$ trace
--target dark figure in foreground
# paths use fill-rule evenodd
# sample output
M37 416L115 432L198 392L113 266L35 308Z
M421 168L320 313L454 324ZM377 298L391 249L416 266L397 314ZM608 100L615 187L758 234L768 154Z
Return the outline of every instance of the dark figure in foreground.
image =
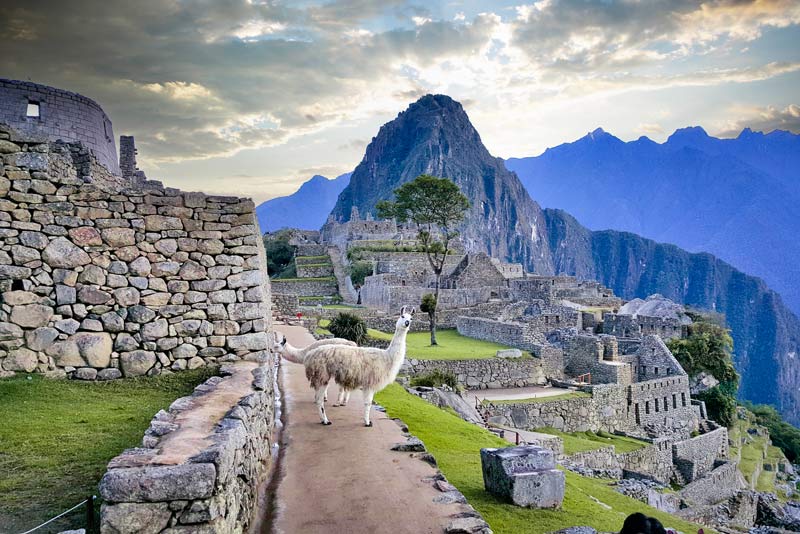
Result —
M627 517L624 522L620 534L666 534L667 532L658 519L648 517L641 513L634 513Z

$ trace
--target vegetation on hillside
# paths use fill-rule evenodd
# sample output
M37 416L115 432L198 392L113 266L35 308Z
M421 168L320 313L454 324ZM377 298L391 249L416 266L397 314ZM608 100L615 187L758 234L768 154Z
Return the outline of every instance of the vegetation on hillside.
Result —
M753 414L757 423L767 428L769 432L773 444L780 448L790 462L795 463L800 460L800 430L790 424L785 422L775 408L767 405L755 405L745 402L745 405Z
M604 431L594 432L590 431L566 433L550 427L546 427L535 430L538 432L554 435L562 439L564 446L564 453L568 455L586 451L595 450L603 447L614 446L616 454L620 454L639 450L647 446L648 443L631 437L614 435Z
M38 375L28 376L21 375L0 381L0 406L5 407L0 433L0 531L24 532L98 492L96 488L109 460L126 449L138 445L155 412L168 407L174 399L189 394L195 386L215 373L210 367L156 377L145 377L106 382L92 382L46 379ZM56 531L84 526L82 509L55 524Z
M685 532L696 532L700 526L677 518L617 492L610 485L610 481L583 477L571 472L566 472L566 492L562 510L540 510L518 507L502 501L485 491L481 468L480 449L487 447L508 447L509 443L488 431L407 393L400 385L392 384L376 396L376 401L386 408L390 417L400 417L409 427L410 431L424 442L427 448L436 458L440 468L450 482L456 486L482 515L496 534L542 534L577 525L588 525L605 532L618 532L626 516L634 512L641 512L657 518L667 526Z
M736 419L736 395L738 390L739 376L733 364L733 342L729 329L724 326L724 320L719 316L708 314L690 313L693 322L688 328L688 334L686 338L668 340L667 345L673 354L691 378L703 372L713 375L721 384L695 396L700 400L705 401L710 418L728 427L732 426Z
M295 256L295 247L289 244L291 237L291 230L280 230L270 234L265 234L263 238L267 259L268 275L273 278L292 278L296 277Z

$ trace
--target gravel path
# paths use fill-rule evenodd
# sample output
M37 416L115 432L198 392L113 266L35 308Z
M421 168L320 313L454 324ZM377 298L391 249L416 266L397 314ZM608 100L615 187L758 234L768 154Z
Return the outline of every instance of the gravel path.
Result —
M426 478L435 475L436 469L407 453L390 451L392 444L405 441L399 426L383 413L373 410L373 428L363 427L363 402L359 392L354 392L347 407L334 408L331 401L336 399L337 387L331 384L326 408L333 425L322 426L302 366L283 361L281 369L285 404L286 422L283 436L284 448L281 460L281 479L277 485L272 534L357 533L415 533L442 533L453 515L463 511L462 505L434 503L434 499L442 495ZM313 338L304 328L279 325L275 329L285 334L291 344L301 347L313 342Z

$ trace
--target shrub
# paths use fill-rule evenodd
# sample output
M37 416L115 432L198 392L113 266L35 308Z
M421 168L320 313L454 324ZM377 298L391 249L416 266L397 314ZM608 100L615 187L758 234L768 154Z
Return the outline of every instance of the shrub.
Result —
M455 390L458 389L458 383L456 377L452 372L437 369L426 374L417 376L411 379L410 384L413 387L421 386L432 387L440 387L445 384Z
M327 329L335 336L349 340L361 345L366 341L367 335L367 329L363 319L356 315L349 313L338 313L330 322Z

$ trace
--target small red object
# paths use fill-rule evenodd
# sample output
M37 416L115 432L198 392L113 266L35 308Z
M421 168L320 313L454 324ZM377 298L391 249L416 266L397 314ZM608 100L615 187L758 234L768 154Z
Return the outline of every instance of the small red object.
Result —
M303 314L300 312L299 311L296 315L296 316L298 319L302 318Z

